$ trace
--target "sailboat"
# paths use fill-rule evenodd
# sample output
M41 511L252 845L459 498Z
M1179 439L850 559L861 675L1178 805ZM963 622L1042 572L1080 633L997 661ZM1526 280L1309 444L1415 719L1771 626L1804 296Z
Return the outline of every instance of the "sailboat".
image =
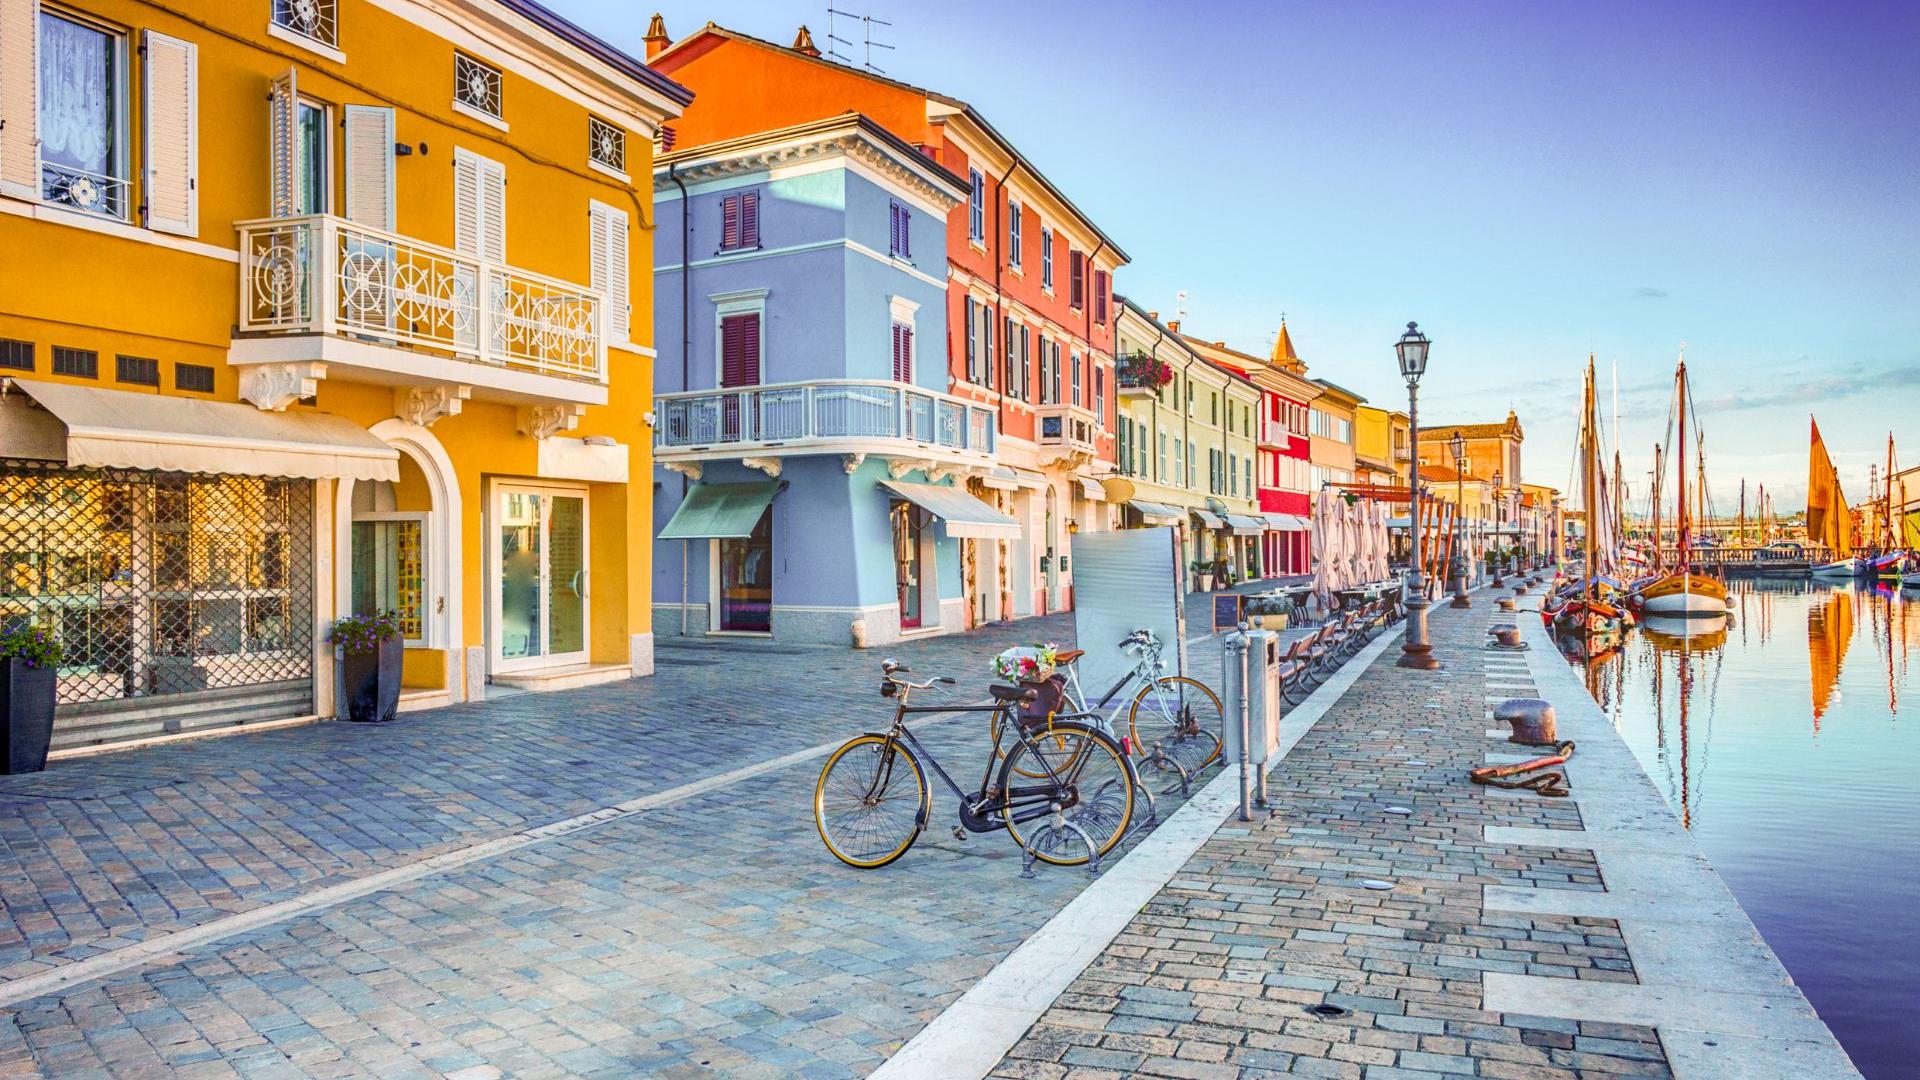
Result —
M1811 573L1816 578L1851 579L1860 574L1864 563L1853 555L1853 522L1840 486L1836 470L1827 452L1816 421L1811 421L1808 499L1806 529L1808 542L1826 547L1834 560L1812 566Z
M1693 507L1689 505L1687 486L1688 467L1687 442L1690 413L1689 386L1685 362L1683 356L1678 362L1676 374L1676 406L1678 421L1677 518L1677 557L1673 569L1638 592L1639 606L1648 616L1724 616L1728 609L1726 586L1716 577L1695 571L1691 568Z
M1582 646L1589 660L1618 646L1623 630L1623 611L1607 596L1607 589L1617 590L1620 583L1604 574L1613 568L1613 533L1606 516L1606 501L1600 471L1600 443L1593 358L1590 354L1585 380L1579 452L1584 503L1584 561L1579 582L1543 603L1543 617L1549 619L1555 630ZM1608 546L1601 548L1603 535Z
M1883 475L1878 520L1876 524L1878 555L1871 560L1871 569L1879 580L1897 585L1901 583L1904 571L1908 572L1909 553L1900 546L1903 538L1897 518L1893 493L1897 468L1894 438L1890 431L1888 439L1886 469Z

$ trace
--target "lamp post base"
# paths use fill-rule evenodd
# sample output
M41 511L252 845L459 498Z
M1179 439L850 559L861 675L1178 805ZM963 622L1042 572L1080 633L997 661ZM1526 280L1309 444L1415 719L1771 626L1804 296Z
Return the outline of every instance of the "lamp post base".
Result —
M1463 593L1457 593L1450 602L1449 607L1455 609L1468 609L1472 607L1471 600Z
M1395 662L1397 667L1419 670L1438 670L1441 666L1440 662L1431 655L1431 646L1426 644L1404 643L1402 656Z
M1429 604L1424 594L1425 583L1416 576L1411 584L1412 594L1406 606L1406 628L1401 657L1395 662L1398 667L1420 670L1438 670L1442 665L1432 656L1428 633L1427 616Z

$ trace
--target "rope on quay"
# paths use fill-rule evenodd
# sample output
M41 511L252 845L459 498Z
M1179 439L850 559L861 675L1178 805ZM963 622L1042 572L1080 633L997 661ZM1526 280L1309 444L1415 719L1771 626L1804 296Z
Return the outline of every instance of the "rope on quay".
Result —
M1564 772L1553 767L1565 764L1575 752L1575 743L1570 740L1557 743L1554 753L1519 763L1487 766L1471 770L1470 777L1472 783L1508 789L1529 789L1544 797L1566 797L1570 795L1570 789ZM1543 769L1553 769L1520 779L1512 779L1520 774L1536 772Z

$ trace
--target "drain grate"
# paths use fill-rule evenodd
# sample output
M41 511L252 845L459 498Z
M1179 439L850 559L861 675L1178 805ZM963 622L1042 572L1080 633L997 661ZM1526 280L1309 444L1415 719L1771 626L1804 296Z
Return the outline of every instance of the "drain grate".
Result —
M1351 1015L1351 1009L1337 1005L1325 1002L1305 1008L1306 1012L1317 1017L1329 1019L1342 1018Z

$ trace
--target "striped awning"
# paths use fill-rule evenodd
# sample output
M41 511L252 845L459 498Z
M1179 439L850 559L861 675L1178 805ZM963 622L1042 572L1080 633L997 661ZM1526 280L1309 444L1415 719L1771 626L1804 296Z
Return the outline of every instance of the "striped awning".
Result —
M1265 523L1263 519L1251 516L1230 513L1225 515L1227 527L1236 535L1245 536L1259 536L1265 531Z
M1189 512L1204 528L1215 529L1228 528L1227 522L1222 518L1207 510L1194 509Z
M1306 518L1296 515L1280 513L1268 513L1264 515L1268 530L1279 532L1309 532L1311 528L1310 523Z

